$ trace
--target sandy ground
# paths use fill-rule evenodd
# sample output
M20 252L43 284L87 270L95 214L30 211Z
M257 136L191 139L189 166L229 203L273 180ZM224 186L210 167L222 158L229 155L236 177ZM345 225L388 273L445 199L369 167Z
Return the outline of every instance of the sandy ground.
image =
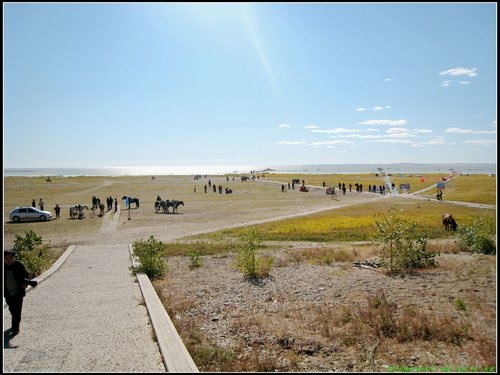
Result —
M209 180L214 184L232 187L234 194L218 194L209 189L207 193L203 193L203 186L207 183L208 178L196 184L191 176L181 177L167 177L163 182L158 176L154 182L146 181L146 188L144 181L134 182L127 179L125 188L112 180L99 181L99 185L85 191L81 188L75 201L88 202L93 194L101 197L110 195L121 197L124 191L131 191L141 198L140 207L136 209L132 203L132 210L125 210L124 201L119 199L119 211L115 214L113 209L100 218L97 212L85 211L86 217L82 221L69 219L67 212L69 204L60 203L62 210L61 219L46 223L14 224L8 221L4 226L4 246L11 246L16 233L31 229L42 235L45 241L50 242L51 246L65 248L72 244L92 245L97 244L127 244L139 239L146 239L151 235L162 241L170 241L184 236L218 230L223 228L258 223L341 207L387 198L378 194L347 192L345 196L339 195L334 200L325 194L325 189L318 187L311 187L309 192L305 193L290 189L282 193L280 184L268 181L227 181L222 177L213 177ZM155 213L154 204L157 194L164 199L184 200L185 205L179 207L177 214ZM15 187L6 186L4 209L4 215L8 217L8 208L18 206L19 199L15 199ZM52 199L46 199L48 208L57 202L61 202L56 190ZM192 191L197 184L197 193Z

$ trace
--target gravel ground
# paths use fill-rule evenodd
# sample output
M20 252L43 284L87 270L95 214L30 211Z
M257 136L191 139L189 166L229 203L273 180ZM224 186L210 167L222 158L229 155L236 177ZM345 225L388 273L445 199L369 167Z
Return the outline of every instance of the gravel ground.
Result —
M251 283L234 267L234 256L203 256L201 268L191 268L189 257L169 257L170 271L167 280L156 286L168 303L170 314L184 341L194 350L213 347L236 353L237 361L207 363L200 371L336 371L344 372L401 370L405 367L442 369L485 368L496 363L496 257L465 254L443 254L438 257L439 267L400 277L388 277L378 270L353 267L351 263L334 263L330 265L319 265L297 260L296 254L308 246L301 246L272 251L277 260L270 277L259 283ZM367 311L368 299L382 294L397 307L396 316L408 308L426 315L429 321L454 327L469 327L460 344L449 342L452 335L443 339L399 341L391 338L384 338L376 348L372 364L370 354L380 338L369 331L356 332L349 323L342 323L342 312L355 316ZM464 301L466 311L458 309L455 304L457 299Z

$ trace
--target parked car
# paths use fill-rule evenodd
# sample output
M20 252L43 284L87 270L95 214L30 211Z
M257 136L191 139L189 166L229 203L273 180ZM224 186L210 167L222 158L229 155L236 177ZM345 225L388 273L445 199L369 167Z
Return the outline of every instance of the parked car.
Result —
M43 211L39 209L32 207L17 207L10 212L9 217L13 222L26 221L42 221L51 220L53 216L51 212L47 211Z

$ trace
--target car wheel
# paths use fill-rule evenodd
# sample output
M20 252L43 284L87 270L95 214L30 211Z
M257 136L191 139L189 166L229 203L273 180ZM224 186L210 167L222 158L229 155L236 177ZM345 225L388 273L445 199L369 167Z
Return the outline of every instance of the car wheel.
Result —
M16 216L15 215L12 219L13 222L18 223L20 221L20 217Z
M46 221L47 218L45 217L47 216L41 215L40 217L40 221Z

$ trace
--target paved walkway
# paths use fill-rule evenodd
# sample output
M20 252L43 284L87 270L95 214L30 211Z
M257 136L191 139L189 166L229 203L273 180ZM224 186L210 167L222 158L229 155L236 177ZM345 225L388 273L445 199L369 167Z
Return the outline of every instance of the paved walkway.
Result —
M39 277L39 285L34 289L29 287L24 303L20 334L10 340L8 332L11 325L11 318L8 308L4 304L4 335L3 372L167 372L158 343L164 339L154 332L148 312L149 301L141 293L142 283L130 272L131 259L128 245L107 245L103 246L72 246L51 269Z

